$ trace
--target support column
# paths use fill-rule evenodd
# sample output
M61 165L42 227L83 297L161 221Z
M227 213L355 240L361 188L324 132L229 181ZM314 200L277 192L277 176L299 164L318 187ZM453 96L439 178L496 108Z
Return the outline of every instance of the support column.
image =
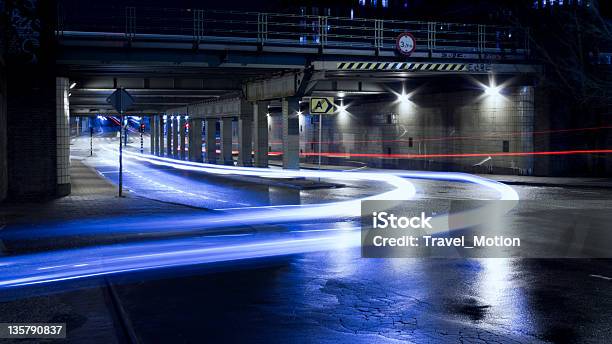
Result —
M158 120L156 129L157 131L157 136L156 145L157 143L156 151L157 155L161 157L165 155L164 152L164 118L165 114L158 116Z
M222 117L220 124L220 140L221 164L228 165L233 165L232 150L232 117Z
M155 148L156 150L156 138L157 140L156 131L156 123L157 119L155 118L158 116L151 116L149 117L150 131L150 152L151 156L156 154Z
M253 115L254 135L253 139L254 145L254 165L257 167L268 167L268 119L267 115L268 107L268 102L257 102L253 104Z
M186 152L186 121L185 116L180 116L179 119L179 123L178 127L179 131L179 156L181 160L185 160Z
M56 157L57 195L62 196L69 195L71 190L70 169L70 139L69 104L69 87L70 83L68 78L58 77L56 80Z
M206 146L206 160L208 163L215 164L217 159L216 148L216 124L217 118L207 118L205 126Z
M172 157L172 117L170 116L166 116L165 126L166 136L166 157Z
M189 144L190 160L197 162L202 162L202 119L190 119L190 139Z
M178 152L179 144L178 146L179 140L178 142L179 136L179 128L178 126L179 122L178 117L180 116L174 116L172 122L172 157L176 159L180 158L179 157Z
M189 161L193 161L194 157L194 153L192 147L194 141L193 134L193 124L194 120L190 117L187 121L187 124L189 128L187 135L188 146L187 156L187 160Z
M238 166L252 166L252 125L253 121L252 116L253 115L248 114L239 116L238 127L239 152Z
M283 169L299 169L299 117L298 113L299 109L299 98L294 97L283 98L282 105L282 123L283 131L282 135L283 143Z

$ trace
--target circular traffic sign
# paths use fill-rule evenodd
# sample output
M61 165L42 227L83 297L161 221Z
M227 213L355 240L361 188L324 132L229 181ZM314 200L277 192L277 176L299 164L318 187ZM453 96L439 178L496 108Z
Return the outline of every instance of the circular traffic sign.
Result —
M396 48L401 54L409 56L416 48L416 41L413 35L410 33L404 32L406 33L402 33L397 37L396 42Z

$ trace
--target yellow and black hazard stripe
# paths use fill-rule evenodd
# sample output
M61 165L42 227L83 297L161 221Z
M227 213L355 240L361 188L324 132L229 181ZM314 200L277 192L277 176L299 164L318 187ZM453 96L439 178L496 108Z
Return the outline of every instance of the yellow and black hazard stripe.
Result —
M389 71L416 71L414 72L422 71L445 72L463 72L468 70L468 65L461 63L424 63L402 62L341 62L337 63L337 70L348 70L355 71L359 70L361 71L366 70Z

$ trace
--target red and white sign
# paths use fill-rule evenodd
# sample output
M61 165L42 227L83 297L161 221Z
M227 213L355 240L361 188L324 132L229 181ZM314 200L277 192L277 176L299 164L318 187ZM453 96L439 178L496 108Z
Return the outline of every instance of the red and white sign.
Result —
M416 41L413 35L410 33L405 32L399 35L396 40L396 49L402 54L408 56L412 54L416 48Z

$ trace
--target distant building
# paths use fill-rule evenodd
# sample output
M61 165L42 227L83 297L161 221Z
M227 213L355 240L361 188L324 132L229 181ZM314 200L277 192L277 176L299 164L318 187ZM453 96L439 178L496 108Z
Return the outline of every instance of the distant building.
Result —
M583 7L585 8L597 6L597 0L533 0L533 9L542 9L558 7L572 7L570 6L579 7Z

